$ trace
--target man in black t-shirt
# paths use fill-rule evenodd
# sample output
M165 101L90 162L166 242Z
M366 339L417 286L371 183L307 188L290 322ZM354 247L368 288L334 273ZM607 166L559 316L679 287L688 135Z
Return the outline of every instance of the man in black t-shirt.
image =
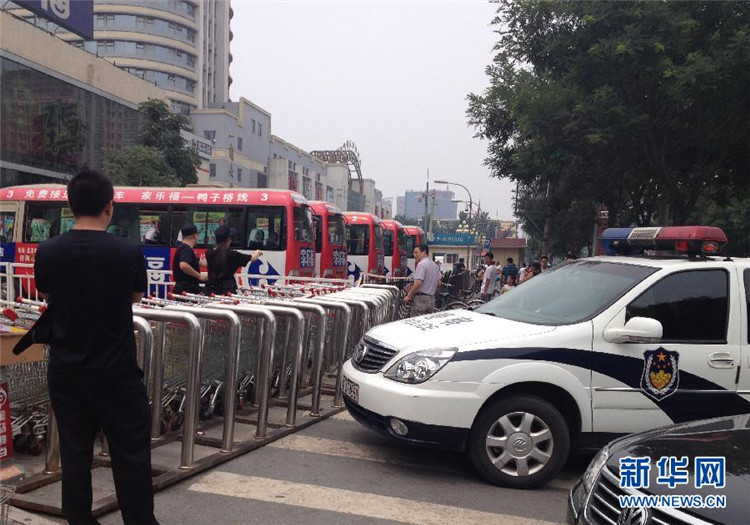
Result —
M200 262L194 250L198 243L197 227L192 224L188 224L181 229L182 241L178 243L172 263L173 273L175 284L173 292L178 294L185 292L196 294L201 293L199 283L207 281L207 275L200 273Z
M151 463L149 401L137 362L131 303L140 301L147 288L145 261L138 245L105 232L113 214L113 188L109 179L95 171L84 171L72 178L67 187L69 206L75 218L75 226L68 232L40 244L35 259L35 287L49 303L52 317L52 332L48 374L49 396L58 424L62 465L62 508L65 518L72 523L96 523L91 511L92 503L91 469L95 439L100 427L108 439L117 496L124 523L157 523L154 514Z

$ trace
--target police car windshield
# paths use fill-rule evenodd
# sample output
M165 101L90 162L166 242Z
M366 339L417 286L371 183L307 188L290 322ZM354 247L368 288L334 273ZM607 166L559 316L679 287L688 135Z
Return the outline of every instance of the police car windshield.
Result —
M536 276L507 293L479 308L475 311L515 321L552 326L572 324L589 320L602 311L644 279L658 270L658 268L589 260L583 260L561 266Z

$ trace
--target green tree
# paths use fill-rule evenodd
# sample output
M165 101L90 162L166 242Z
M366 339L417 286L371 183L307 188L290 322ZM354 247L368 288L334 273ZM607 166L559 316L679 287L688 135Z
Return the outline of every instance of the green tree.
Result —
M491 84L483 94L469 94L468 121L476 127L478 136L490 141L486 162L494 176L513 180L519 184L518 208L526 231L536 232L532 223L549 226L552 249L574 251L588 244L599 204L607 205L612 225L684 224L702 197L717 202L719 194L746 195L750 186L746 168L750 163L747 139L750 133L750 4L744 2L531 2L519 0L502 4L494 21L499 38L493 63L486 68Z
M179 186L179 180L173 175L173 171L160 151L155 148L142 145L136 145L124 150L110 150L107 157L108 171L109 176L115 185L132 186Z
M157 99L150 99L139 105L140 127L138 144L120 151L110 150L107 155L108 174L116 184L142 186L182 186L197 182L196 168L200 165L200 159L195 151L185 146L179 131L187 128L190 124L187 117L171 113L166 103Z

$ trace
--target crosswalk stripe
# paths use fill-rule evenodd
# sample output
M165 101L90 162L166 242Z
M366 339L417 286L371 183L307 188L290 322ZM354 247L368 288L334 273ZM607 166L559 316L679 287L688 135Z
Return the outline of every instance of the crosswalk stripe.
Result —
M288 505L306 508L395 521L402 523L418 523L422 525L444 525L448 523L475 524L551 525L551 522L537 520L505 514L487 512L407 499L279 480L217 471L210 473L188 488L192 491Z
M347 410L336 414L332 416L332 419L336 419L338 420L352 422L356 422L356 421Z
M359 460L425 469L458 474L464 473L459 469L450 467L440 464L429 463L429 460L419 462L414 460L414 450L401 450L395 447L387 447L355 443L295 434L286 437L268 444L269 447ZM569 490L574 486L575 480L556 479L548 483L547 487L565 490Z
M269 443L268 447L340 457L351 459L363 460L372 462L398 465L459 473L460 471L443 466L413 461L414 452L387 447L362 444L301 435L293 434L279 440Z

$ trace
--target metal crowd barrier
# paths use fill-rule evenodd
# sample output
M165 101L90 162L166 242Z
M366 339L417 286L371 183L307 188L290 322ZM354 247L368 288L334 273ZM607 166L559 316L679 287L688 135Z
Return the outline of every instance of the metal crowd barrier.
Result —
M360 288L343 288L337 285L298 283L290 280L288 285L252 287L230 296L171 295L167 298L148 298L133 308L138 355L151 401L151 436L153 449L180 441L179 467L162 467L155 461L154 487L159 489L288 434L334 413L343 407L341 387L343 364L370 327L393 320L398 308L398 288L386 285L370 285ZM34 500L26 493L60 479L59 445L54 415L47 409L40 412L38 424L46 429L47 445L44 470L19 484L11 503L28 509L59 514L61 509ZM46 361L32 370L23 370L16 376L29 385L37 375L41 396L46 394ZM32 319L44 308L44 303L25 299L20 303L0 303ZM235 422L255 425L255 433L248 439L235 442ZM115 495L94 502L94 514L98 515L118 507ZM269 423L271 406L286 407L285 424ZM195 459L195 447L200 444L218 448L217 453ZM221 425L221 439L209 438L197 432ZM333 396L331 410L322 410L323 394ZM110 466L110 459L101 457L94 460L93 466ZM299 399L310 394L310 405L300 407ZM277 394L272 394L275 371L278 378ZM211 418L216 407L224 419ZM305 410L305 419L300 422L299 409ZM242 405L247 398L251 406Z

